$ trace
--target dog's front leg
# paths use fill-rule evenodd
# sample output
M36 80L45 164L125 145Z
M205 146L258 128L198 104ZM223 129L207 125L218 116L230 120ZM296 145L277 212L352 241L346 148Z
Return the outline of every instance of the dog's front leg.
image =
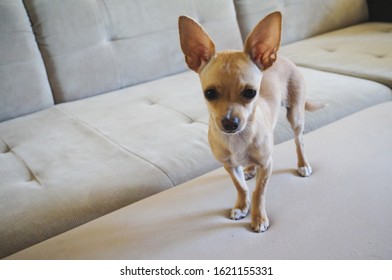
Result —
M270 158L265 165L257 167L256 184L255 189L252 195L251 224L252 229L258 232L263 232L267 230L269 226L269 221L266 213L265 202L265 196L268 182L272 172L272 158Z
M249 191L245 179L242 166L234 167L228 165L224 165L225 169L229 174L237 190L237 200L234 207L231 211L230 217L234 220L238 220L244 218L248 214L250 202L249 195Z

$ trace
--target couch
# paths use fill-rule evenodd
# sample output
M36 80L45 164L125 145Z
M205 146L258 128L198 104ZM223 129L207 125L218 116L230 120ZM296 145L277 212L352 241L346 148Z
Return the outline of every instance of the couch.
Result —
M221 166L214 159L207 144L208 117L197 75L186 68L178 40L177 17L183 13L195 18L204 26L214 40L218 49L241 49L244 39L252 27L268 13L279 9L283 15L283 36L280 54L289 57L299 66L306 79L308 98L328 104L324 109L306 115L306 132L312 131L369 107L392 100L392 23L368 21L372 18L365 0L294 1L224 0L168 0L164 1L96 0L0 0L0 254L2 258L119 209L183 183L215 169ZM289 140L293 137L283 109L275 133L275 144ZM383 9L382 3L375 7L372 2L372 11Z

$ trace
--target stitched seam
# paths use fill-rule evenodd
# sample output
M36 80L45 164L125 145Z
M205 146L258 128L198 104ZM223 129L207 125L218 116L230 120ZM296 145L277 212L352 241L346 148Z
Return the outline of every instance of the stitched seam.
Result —
M96 132L101 136L122 150L125 151L130 154L153 166L163 173L168 179L172 185L172 186L176 186L168 174L163 169L152 162L147 160L146 159L122 146L106 135L93 126L81 119L71 112L63 108L56 106L57 109L61 110L61 111L77 120L83 125L92 129Z
M172 110L173 110L173 111L182 115L189 119L190 122L193 123L197 122L200 123L208 125L208 123L203 122L199 120L197 120L186 114L185 113L175 109L167 105L161 104L162 103L157 103L155 104Z
M0 136L0 141L3 142L6 147L6 151L3 153L13 153L24 165L28 171L30 176L30 180L35 180L38 184L42 186L42 185L38 177L35 173L29 166L23 158L17 154L11 146L1 137Z
M14 154L24 165L28 171L29 172L30 180L31 181L36 181L41 187L42 185L42 184L39 178L36 173L32 170L24 159L19 155L16 152L5 140L1 138L2 142L6 145L8 152L10 152Z
M123 76L119 68L119 62L116 55L114 50L114 46L113 42L115 41L113 37L113 20L111 14L107 5L106 1L102 0L101 4L106 13L108 18L107 22L108 22L106 26L108 35L109 35L109 38L107 38L110 42L110 51L114 64L115 69L117 76L117 80L121 88L125 87L124 86Z
M194 122L194 119L191 117L182 112L171 107L167 105L160 103L156 103L153 101L151 102L154 102L154 105L163 106L161 107L167 108L181 115L187 117L185 118L189 119L190 122Z

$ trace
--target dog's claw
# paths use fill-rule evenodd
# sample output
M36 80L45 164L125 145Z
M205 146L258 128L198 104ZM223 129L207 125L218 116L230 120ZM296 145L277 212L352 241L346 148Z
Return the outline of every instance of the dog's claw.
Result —
M254 231L258 233L265 232L269 227L269 222L268 218L266 219L261 219L251 223L251 226Z
M300 167L298 168L298 172L300 176L305 177L309 177L312 173L312 169L310 165L302 167Z
M240 209L236 208L232 208L230 217L232 220L238 220L242 219L247 216L248 212L249 211L244 211Z

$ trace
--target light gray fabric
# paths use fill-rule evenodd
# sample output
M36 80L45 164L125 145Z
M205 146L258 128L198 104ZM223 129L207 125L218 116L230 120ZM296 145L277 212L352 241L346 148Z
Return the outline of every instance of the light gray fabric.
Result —
M256 24L264 17L268 14L275 11L281 11L283 16L282 39L282 44L293 42L319 34L366 21L368 18L368 13L366 0L305 0L300 1L296 0L234 0L238 21L241 31L244 40Z
M202 0L197 1L187 0L176 0L158 1L154 0L138 1L116 0L72 0L64 1L42 0L26 0L25 2L41 50L48 70L50 82L53 90L56 102L63 102L82 98L114 90L186 70L184 59L179 47L177 21L179 15L186 14L200 21L216 40L218 49L229 48L241 48L242 42L236 19L234 5L231 1L221 0L214 1Z
M207 140L208 114L197 75L189 71L183 73L109 93L77 101L60 104L50 109L24 117L0 123L0 192L0 258L98 217L104 214L199 176L220 166L212 155ZM392 98L391 89L373 82L304 68L303 72L307 85L310 98L329 103L327 108L307 115L306 126L307 131L320 127L359 110ZM275 133L276 143L292 138L292 134L283 110Z
M392 100L392 91L387 87L378 83L362 79L300 67L300 70L305 79L307 95L308 99L326 104L325 108L319 110L315 112L306 112L305 119L305 133L314 130L332 122L336 121L346 116L374 105ZM282 109L275 131L275 143L278 144L294 137L291 127L285 117L286 110Z
M176 185L200 175L219 166L213 159L207 142L208 114L197 75L193 72L188 72L183 73L110 93L79 101L58 105L63 109L126 150L151 163L163 171L170 179Z
M207 142L207 130L208 114L197 76L194 72L177 73L187 69L178 42L177 18L179 14L188 14L203 24L215 41L218 49L241 49L242 45L233 3L225 0L213 1L169 0L165 1L85 0L24 0L46 65L57 102L69 101L109 91L109 93L77 101L59 104L43 111L0 123L0 257L3 257L139 200L194 178L218 167L218 163L214 160ZM1 118L10 118L45 108L53 104L42 61L21 1L0 0L0 70ZM315 129L372 105L391 100L391 91L388 87L369 81L303 68L309 98L329 104L326 108L314 113L307 114L306 131ZM282 111L275 135L276 144L291 138L292 133Z
M208 114L197 75L192 72L187 72L89 99L69 103L61 104L60 107L131 152L161 168L171 179L175 185L196 177L218 166L212 156L207 141L207 134ZM300 68L306 82L308 95L310 99L328 104L325 108L316 112L306 114L305 133L314 130L348 115L376 104L392 100L392 91L387 87L370 81L304 68ZM280 143L293 137L292 130L285 116L286 111L282 108L280 117L275 132L275 143Z
M125 149L57 106L31 115L6 122L0 123L0 179L0 258L46 239L155 193L166 187L172 186L172 182L161 169Z
M385 84L392 88L392 23L365 23L358 25L349 27L301 41L285 46L281 49L281 53L288 57L298 65L353 76L369 79Z
M296 176L296 155L293 141L277 145L273 151L274 167L267 193L266 205L271 227L263 234L251 232L249 216L239 222L228 219L229 211L235 201L235 188L223 168L129 206L13 255L8 259L392 259L392 192L390 167L392 163L392 101L368 109L308 134L305 138L307 154L315 172L309 179ZM253 190L254 179L248 183Z
M0 0L0 121L2 121L37 111L48 107L53 104L53 100L43 63L42 58L39 52L25 9L21 0Z

